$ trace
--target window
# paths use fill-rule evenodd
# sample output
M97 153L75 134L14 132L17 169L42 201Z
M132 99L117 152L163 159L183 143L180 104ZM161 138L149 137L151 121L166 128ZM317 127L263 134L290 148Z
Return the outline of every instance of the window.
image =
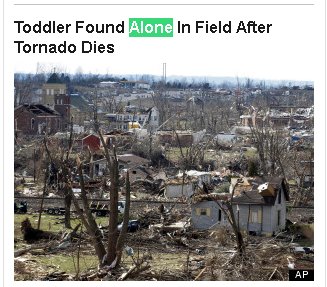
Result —
M250 222L253 223L262 223L262 214L261 210L252 211L251 209L250 214Z
M258 221L258 212L256 211L254 212L253 210L251 213L251 222L253 223L257 223Z
M35 124L35 120L33 117L31 120L31 130L34 130Z
M209 208L196 208L195 211L196 215L199 216L209 216L210 218L211 213L211 209Z
M203 208L201 208L200 211L200 215L207 215L207 210Z
M281 210L278 210L277 215L277 225L279 226L281 223Z
M222 217L222 213L221 209L219 209L218 214L218 221L221 221Z

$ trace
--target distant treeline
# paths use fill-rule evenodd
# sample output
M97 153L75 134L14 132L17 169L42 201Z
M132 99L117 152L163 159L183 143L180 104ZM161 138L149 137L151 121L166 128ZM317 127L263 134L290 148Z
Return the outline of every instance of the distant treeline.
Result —
M80 73L71 74L65 73L57 73L57 80L67 85L69 92L74 92L71 90L73 86L79 86L94 87L101 82L104 81L118 82L123 81L143 81L149 83L154 90L163 87L174 89L199 89L206 90L219 88L224 89L242 88L253 89L281 88L286 89L313 89L313 83L309 81L281 81L259 80L247 78L217 77L210 77L206 78L202 77L181 77L175 76L169 77L168 76L164 84L163 77L152 75L116 75L102 74ZM15 83L22 82L28 82L36 85L46 83L53 73L38 73L34 74L30 73L15 73Z

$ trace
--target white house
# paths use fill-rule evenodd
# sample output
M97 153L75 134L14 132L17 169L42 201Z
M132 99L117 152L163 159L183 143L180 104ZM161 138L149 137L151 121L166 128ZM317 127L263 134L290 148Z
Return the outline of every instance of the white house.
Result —
M112 129L117 129L125 131L134 130L136 125L145 128L149 131L153 131L154 132L158 129L159 125L159 112L156 106L148 109L145 113L134 112L134 113L129 112L121 113L116 113L106 114L107 119L109 120L109 124Z

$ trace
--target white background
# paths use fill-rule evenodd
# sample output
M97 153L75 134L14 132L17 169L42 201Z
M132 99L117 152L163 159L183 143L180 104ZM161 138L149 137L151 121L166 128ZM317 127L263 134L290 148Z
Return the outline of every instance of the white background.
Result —
M81 68L83 72L118 74L149 74L162 75L162 63L167 63L167 75L194 76L218 76L245 77L276 80L307 80L314 81L315 89L315 249L315 283L267 282L263 284L272 285L281 284L285 286L323 286L325 277L325 222L326 217L325 202L325 86L326 81L325 62L325 1L287 1L288 4L315 4L313 5L271 5L172 6L70 6L12 5L22 3L89 3L81 1L8 1L4 1L3 75L3 113L1 150L4 156L1 181L3 185L3 201L2 226L6 232L3 241L4 252L3 271L5 286L19 285L30 286L24 282L13 282L13 160L13 76L14 72L36 72L37 63L48 65L56 65L68 72L74 73ZM175 27L174 38L129 38L126 30L124 34L85 34L75 35L72 30L69 34L18 34L14 20L23 20L30 23L53 20L59 23L73 23L77 20L83 20L90 23L119 23L124 20L127 28L128 18L134 17L173 17L175 23L179 20L193 25L196 20L207 20L212 23L232 21L233 34L221 34L178 34ZM87 40L115 44L115 52L111 54L62 54L56 55L18 54L13 40L21 40L38 43L59 43L65 40L79 45L80 41ZM238 22L251 20L264 24L273 23L270 34L234 34ZM249 1L211 1L211 3L245 4ZM251 1L252 4L278 3L285 4L285 1ZM203 285L219 284L240 285L236 282L225 282L221 283L196 283ZM243 282L244 286L263 285L259 282ZM101 283L75 282L80 285L101 285ZM164 3L156 1L145 1L141 3ZM110 1L100 2L90 1L90 3L110 3ZM181 1L178 3L192 3L192 1ZM34 285L41 286L39 281ZM145 283L129 283L139 285ZM60 284L48 283L55 286ZM180 282L179 286L186 285Z
M123 74L152 74L161 75L162 63L167 63L167 75L196 76L221 76L261 78L270 79L313 80L313 74L316 67L314 54L319 53L319 49L323 49L323 45L315 45L315 39L321 19L313 16L317 6L177 6L173 6L15 6L13 20L23 20L28 23L33 24L40 20L44 23L54 19L58 23L73 23L78 20L83 20L87 23L120 23L123 19L127 28L129 17L151 17L174 18L175 29L173 38L129 38L127 29L124 34L94 34L82 33L76 34L71 26L69 34L22 34L18 34L17 25L11 21L6 25L10 26L11 38L15 40L24 40L29 43L61 43L65 40L69 43L75 43L79 48L81 40L97 41L97 43L115 43L115 52L111 54L106 53L74 54L17 54L17 46L13 44L14 68L16 72L23 71L36 72L37 63L56 63L67 71L74 73L80 67L85 72ZM232 20L232 34L216 34L195 33L195 20L206 20L217 25L219 20L225 23ZM271 24L270 33L247 34L243 33L236 34L236 29L239 21L256 21L256 23ZM177 34L176 24L178 20L191 24L193 31L189 34Z

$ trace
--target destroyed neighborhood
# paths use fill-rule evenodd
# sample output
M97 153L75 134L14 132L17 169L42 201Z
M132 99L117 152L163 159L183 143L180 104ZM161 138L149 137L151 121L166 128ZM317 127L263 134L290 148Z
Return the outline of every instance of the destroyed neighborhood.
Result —
M51 73L15 74L15 87L14 132L15 136L14 183L14 280L19 281L108 281L138 280L163 281L174 280L197 281L211 280L228 281L289 281L289 270L314 270L314 87L310 83L259 81L247 78L240 78L210 82L204 80L181 78L174 79L145 75L123 77L77 73L73 75L52 71Z

